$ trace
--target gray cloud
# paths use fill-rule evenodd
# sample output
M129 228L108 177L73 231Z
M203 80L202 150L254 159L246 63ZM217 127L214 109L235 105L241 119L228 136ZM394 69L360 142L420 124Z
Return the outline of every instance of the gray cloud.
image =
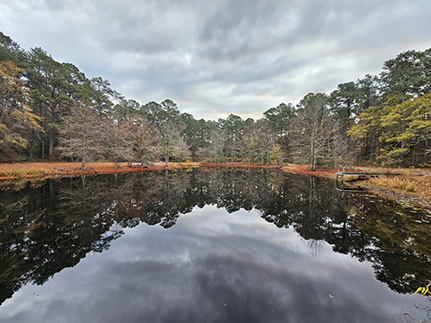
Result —
M155 1L80 0L71 3L48 0L35 2L27 0L16 2L0 0L0 29L27 49L39 46L51 53L55 59L74 63L90 77L99 76L109 80L115 88L128 98L133 98L143 103L169 98L178 103L181 111L190 112L197 118L212 118L225 117L230 113L259 118L265 110L282 102L297 103L306 93L314 91L331 91L340 83L355 80L367 74L379 74L383 62L408 49L422 50L431 47L430 23L431 9L427 0L406 1L398 0L368 0L353 2L337 0L313 1L250 0L206 2L191 0L177 2L169 0Z

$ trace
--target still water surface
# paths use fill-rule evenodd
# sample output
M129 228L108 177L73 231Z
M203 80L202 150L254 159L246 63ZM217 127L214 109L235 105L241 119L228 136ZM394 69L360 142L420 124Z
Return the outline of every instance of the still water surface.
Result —
M256 170L245 171L222 169L173 172L154 172L49 180L39 186L0 192L0 261L0 322L366 322L400 322L418 320L431 320L431 304L427 297L413 294L418 287L426 285L431 276L430 267L431 254L430 213L381 199L368 194L343 194L335 190L333 181L303 176Z

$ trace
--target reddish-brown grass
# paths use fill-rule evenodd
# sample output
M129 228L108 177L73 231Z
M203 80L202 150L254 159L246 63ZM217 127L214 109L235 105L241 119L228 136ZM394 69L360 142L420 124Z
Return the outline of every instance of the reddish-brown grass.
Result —
M273 169L278 169L282 167L278 165L259 164L257 163L235 162L221 162L217 163L213 162L206 162L202 164L202 166L207 167L223 167L252 168Z
M153 165L146 167L135 166L129 167L128 163L118 163L118 167L116 170L114 162L95 162L87 163L85 171L81 169L81 163L63 162L35 162L33 163L22 163L0 164L0 179L6 179L28 177L57 176L74 176L86 174L105 174L121 172L133 172L149 170L171 169L178 168L198 167L200 163L185 163L181 164L177 163L169 163L169 167L165 167L163 163L156 163Z
M336 172L334 169L326 167L319 167L315 170L314 171L310 170L310 166L305 164L289 164L287 165L282 167L281 169L286 172L294 173L298 173L310 175L320 177L334 177Z

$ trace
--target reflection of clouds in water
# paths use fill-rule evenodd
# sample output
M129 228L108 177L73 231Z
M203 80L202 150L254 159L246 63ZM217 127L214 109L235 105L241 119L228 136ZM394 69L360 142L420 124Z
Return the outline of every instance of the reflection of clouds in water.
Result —
M260 218L258 212L239 211L228 215L225 210L205 206L179 218L176 225L168 229L142 224L135 228L125 230L125 235L113 242L111 248L101 254L89 255L74 268L64 270L42 287L29 286L16 293L13 299L6 301L0 310L4 317L0 322L56 322L60 321L77 322L334 322L345 321L381 322L387 319L386 313L397 313L407 297L395 295L382 284L375 281L373 271L367 263L360 263L349 256L333 253L329 244L321 242L318 256L310 256L310 242L303 239L291 229L280 229ZM39 293L40 297L28 296L33 293Z

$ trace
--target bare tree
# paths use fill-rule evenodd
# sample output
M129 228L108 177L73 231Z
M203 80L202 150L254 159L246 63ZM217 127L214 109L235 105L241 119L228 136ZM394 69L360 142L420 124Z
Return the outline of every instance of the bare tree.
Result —
M224 154L225 134L223 130L219 128L212 130L208 139L208 146L198 150L198 156L203 159L208 158L213 161L220 162Z
M82 164L81 168L85 169L86 161L98 157L101 151L100 140L100 125L97 113L93 110L85 106L75 105L71 111L70 115L64 118L64 122L60 131L59 149L62 156L70 158L77 158L82 160Z
M111 120L106 118L104 121L104 134L103 143L105 155L109 158L108 159L114 160L116 170L118 167L118 161L125 160L130 161L133 157L133 151L131 143L130 145L132 130L127 122L119 122L116 120Z
M182 165L183 160L184 160L191 156L191 151L190 153L189 147L187 143L183 138L179 138L175 146L174 145L173 153L172 151L174 157L178 160L179 160Z
M300 101L297 114L297 118L293 124L295 129L295 155L302 161L308 161L310 164L310 169L315 170L318 162L328 150L329 145L335 132L338 127L338 123L330 111L327 104L328 97L324 93L309 93Z
M160 124L156 131L159 145L160 149L161 157L164 158L166 166L168 166L169 160L173 153L174 149L178 142L181 137L179 130L176 123L171 120L167 120Z
M129 136L130 139L129 144L132 148L133 152L133 158L138 161L142 164L147 163L154 159L159 153L157 145L157 140L154 134L154 126L149 123L144 117L138 115L134 115L126 121L127 127L130 127Z

